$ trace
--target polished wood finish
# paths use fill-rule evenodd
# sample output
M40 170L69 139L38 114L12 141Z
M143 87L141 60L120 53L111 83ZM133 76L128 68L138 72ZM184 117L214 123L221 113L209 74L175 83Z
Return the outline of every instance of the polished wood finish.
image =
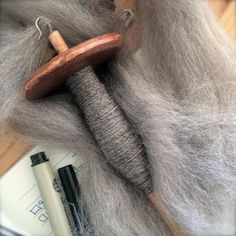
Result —
M228 0L210 0L209 3L210 7L217 17L220 18L224 12L228 5L230 1Z
M38 99L48 94L53 90L61 86L69 76L79 71L84 68L89 66L98 64L110 58L115 55L118 50L122 47L123 38L120 34L116 33L109 33L86 41L72 48L65 51L62 48L62 52L60 52L61 48L60 43L55 45L60 47L56 48L60 53L46 64L37 70L32 77L28 79L25 83L24 88L24 93L26 98L30 100Z
M230 1L220 19L220 23L228 34L232 39L236 39L236 2L235 0L231 0L233 1Z
M68 50L69 48L65 42L61 35L58 31L56 31L52 32L49 36L49 39L54 48L59 54L64 52Z
M5 134L0 136L0 177L4 175L16 162L20 160L22 156L28 152L32 147L32 145L25 142L21 140L16 138L11 135L10 135Z
M162 203L161 199L154 193L149 193L147 197L154 208L156 209L160 216L163 221L166 225L173 236L185 236L184 232L180 228L180 226L173 222L173 221L169 215L168 215L164 206Z
M11 136L7 135L0 135L0 176L7 172L20 158L32 148L32 145L31 145ZM232 10L234 9L235 0L210 0L210 5L217 16L222 18L220 21L222 25L226 28L226 30L230 35L236 39L236 12ZM150 201L158 211L172 233L174 235L183 235L177 225L175 225L166 213L163 205L158 197L152 192L148 197ZM129 4L133 4L134 10L136 9L135 4L135 0L115 0L118 4L120 9L129 7ZM57 45L55 43L55 47L59 47ZM231 3L229 6L229 1ZM58 50L59 52L63 50ZM61 42L61 40L58 41Z

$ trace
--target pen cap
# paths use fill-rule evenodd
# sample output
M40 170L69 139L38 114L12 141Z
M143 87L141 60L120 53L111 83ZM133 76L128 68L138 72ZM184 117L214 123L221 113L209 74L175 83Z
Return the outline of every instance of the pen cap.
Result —
M44 203L45 208L49 219L50 224L52 227L55 236L71 236L73 235L69 224L61 197L57 187L57 182L52 169L50 162L47 158L45 152L41 152L31 156L32 167L40 194Z
M42 163L49 161L44 152L39 152L41 153L37 153L35 154L30 156L32 164L31 166L35 166Z
M74 168L72 165L68 165L57 170L64 190L66 196L68 200L74 203L74 204L77 203L78 199L80 196L80 190L79 185L76 174L75 173ZM78 204L76 204L76 209L78 206Z

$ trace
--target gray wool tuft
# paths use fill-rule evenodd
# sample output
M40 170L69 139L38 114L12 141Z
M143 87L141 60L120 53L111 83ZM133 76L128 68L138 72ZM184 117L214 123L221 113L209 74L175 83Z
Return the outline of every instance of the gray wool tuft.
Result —
M141 48L134 56L121 52L116 61L110 62L101 79L115 100L122 108L137 133L142 139L150 166L155 190L161 198L171 216L184 227L188 235L233 235L234 221L225 217L229 214L228 208L234 210L230 203L235 202L236 181L236 56L209 9L206 1L178 0L138 0L142 23ZM55 52L49 47L47 36L47 26L42 24L43 37L38 41L38 33L34 25L36 18L40 16L48 17L62 34L68 44L73 46L86 39L108 32L116 30L115 20L111 13L98 6L93 7L77 0L45 0L33 1L1 0L0 60L0 130L13 130L17 134L35 143L46 143L78 150L88 161L90 177L81 187L96 235L101 236L124 236L143 235L147 236L168 235L168 231L150 206L147 200L121 178L115 174L113 169L104 161L102 154L87 129L80 110L73 105L71 97L65 91L33 102L26 101L22 94L23 83L35 70L51 58Z

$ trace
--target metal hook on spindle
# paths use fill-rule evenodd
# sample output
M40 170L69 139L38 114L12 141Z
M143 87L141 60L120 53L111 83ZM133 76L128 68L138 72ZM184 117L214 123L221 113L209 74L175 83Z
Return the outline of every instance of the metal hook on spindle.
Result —
M34 75L25 82L24 90L26 98L31 100L39 98L47 94L55 88L57 88L65 82L68 77L80 71L85 68L102 62L115 54L123 45L123 36L117 33L110 33L102 35L86 41L72 48L69 48L58 31L53 28L53 31L49 22L45 22L50 28L49 40L58 53L54 58L35 72ZM143 155L142 145L140 144L121 110L112 108L117 107L115 102L110 97L105 88L96 78L93 72L89 72L91 76L87 76L85 82L85 78L76 78L76 83L72 83L70 87L71 92L74 96L78 95L77 90L79 85L81 89L82 99L76 99L78 106L82 107L85 105L80 102L85 100L82 94L85 94L86 98L89 97L87 91L91 89L96 90L93 94L97 94L97 89L103 94L103 98L107 101L111 110L115 111L115 116L119 116L119 125L125 127L124 130L128 130L125 136L130 142L132 149L137 148L137 152L135 152L135 158L125 159L123 153L120 153L120 149L117 151L119 155L115 156L112 148L103 149L102 150L106 150L104 157L108 156L109 162L108 162L128 179L139 189L145 193L152 204L168 227L171 233L175 236L183 236L184 234L179 226L171 218L168 214L161 200L153 191L151 175L146 164L146 159ZM137 174L130 176L130 165L137 167L137 162L140 166L139 171L140 174L137 183ZM91 105L91 101L86 104L90 104L90 108L94 113L94 107L98 108L95 113L100 115L102 117L104 113L99 107ZM113 140L119 140L119 145L121 146L123 138L116 131L113 135ZM88 125L91 130L97 130L96 122L89 121ZM102 137L96 134L99 132L93 132L93 135L100 145L104 147L104 143L98 141ZM98 126L101 127L106 127L106 131L113 125L110 121ZM36 20L35 24L40 34L39 40L42 35L42 33L38 25L39 20L44 17L40 17ZM110 156L120 158L121 162L128 164L123 166L118 164L118 160L113 160ZM129 17L129 13L122 21L125 22ZM95 86L90 87L90 82ZM106 140L107 145L110 140ZM74 82L73 78L69 80ZM81 87L78 83L82 83Z
M38 40L40 40L42 36L42 32L38 24L41 19L49 20L46 18L47 17L41 16L39 17L35 20L35 26L39 33ZM53 32L54 28L48 21L47 23L46 23L50 32Z
M41 15L40 17L39 17L35 20L35 24L36 28L39 32L38 40L40 40L41 36L42 36L42 32L38 25L39 20L43 18Z

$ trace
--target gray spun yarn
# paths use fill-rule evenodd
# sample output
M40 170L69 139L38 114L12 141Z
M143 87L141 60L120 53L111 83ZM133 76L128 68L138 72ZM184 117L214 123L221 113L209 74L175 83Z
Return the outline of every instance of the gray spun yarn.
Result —
M226 37L208 6L207 1L189 0L137 0L139 5L142 28L140 35L142 42L140 50L135 55L124 58L121 54L111 68L110 74L105 74L103 80L116 102L123 110L142 139L151 168L154 188L171 214L180 225L185 226L189 236L204 236L235 235L236 158L236 59L234 50L228 46ZM52 56L52 50L48 47L46 39L38 41L38 33L33 24L36 18L43 15L50 17L62 34L66 42L73 46L86 39L108 32L114 31L113 16L105 12L99 15L87 9L77 0L39 0L35 1L23 0L1 0L0 61L0 130L10 130L36 144L45 143L58 147L62 146L75 150L85 157L90 175L88 180L80 185L97 236L168 236L168 232L148 203L146 197L136 191L124 182L104 160L104 156L85 125L80 110L73 105L69 94L56 95L33 102L27 101L22 95L23 82ZM43 36L47 35L45 27L42 27Z
M149 170L147 158L145 157L142 145L139 139L132 129L131 125L129 124L120 108L114 101L108 93L105 87L96 76L91 68L86 68L71 77L67 82L76 104L81 108L84 114L86 122L94 137L98 143L108 163L112 166L127 179L146 195L153 192L152 178Z

